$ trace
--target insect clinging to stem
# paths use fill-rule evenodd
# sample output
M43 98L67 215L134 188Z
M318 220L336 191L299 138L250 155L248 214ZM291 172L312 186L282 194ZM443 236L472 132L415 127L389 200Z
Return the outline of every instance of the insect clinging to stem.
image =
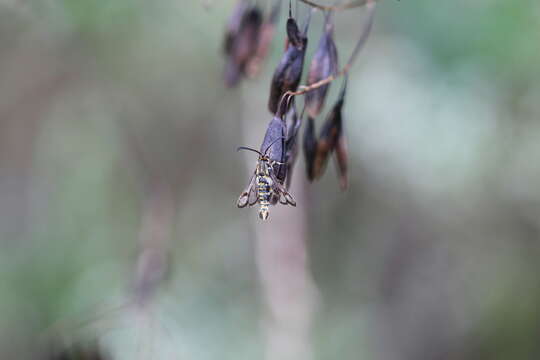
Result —
M257 203L260 205L259 214L260 219L267 220L269 216L269 206L279 202L282 204L296 206L296 202L276 176L276 168L285 164L276 160L271 159L268 153L272 146L279 141L283 141L282 137L276 139L262 152L252 148L240 146L237 150L245 150L252 151L258 154L259 156L256 168L246 189L241 194L237 202L237 207L242 208L248 205L252 206Z

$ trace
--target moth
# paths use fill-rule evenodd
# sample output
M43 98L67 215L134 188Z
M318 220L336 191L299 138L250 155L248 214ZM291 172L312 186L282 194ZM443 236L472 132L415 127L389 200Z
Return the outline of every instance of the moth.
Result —
M278 117L274 117L270 123L262 145L260 151L252 148L242 146L237 150L246 150L255 152L259 155L255 171L251 178L247 187L240 195L237 202L237 207L242 208L248 206L252 206L258 203L260 205L259 216L260 220L267 220L269 216L269 206L274 205L278 202L284 205L296 206L295 200L287 190L283 184L286 177L285 148L284 126L282 120Z

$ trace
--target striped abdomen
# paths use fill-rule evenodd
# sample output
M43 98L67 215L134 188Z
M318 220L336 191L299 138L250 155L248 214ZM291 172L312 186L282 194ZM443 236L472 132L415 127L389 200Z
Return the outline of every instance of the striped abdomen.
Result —
M268 217L268 210L272 193L270 185L271 180L266 176L259 176L257 180L257 190L258 201L260 205L259 216L262 220L266 220Z

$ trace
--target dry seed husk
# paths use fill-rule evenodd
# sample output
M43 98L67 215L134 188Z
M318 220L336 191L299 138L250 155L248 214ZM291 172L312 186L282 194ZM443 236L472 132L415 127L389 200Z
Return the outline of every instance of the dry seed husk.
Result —
M247 64L256 54L259 42L259 38L262 22L262 14L259 8L255 7L251 7L244 12L236 35L232 39L230 44L224 46L228 47L228 57L225 72L225 77L226 85L230 87L237 85L242 76L246 71Z
M295 20L291 18L288 19L287 26L288 41L286 50L274 73L271 84L268 106L269 110L272 114L285 114L289 108L284 100L281 109L277 109L280 105L283 95L288 91L295 91L299 84L301 79L304 63L305 53L308 41L306 36L310 20L309 16L302 34L299 30Z
M258 75L262 65L268 54L270 46L274 36L276 24L279 18L282 0L276 0L271 12L269 16L264 21L260 29L257 49L254 55L248 63L246 69L246 73L248 77L252 78Z
M344 103L344 98L346 90L346 83L345 83L338 100L329 113L321 130L319 137L314 165L314 176L319 179L324 173L329 155L335 148L342 133L342 110Z
M347 189L348 185L348 153L347 144L345 138L342 133L338 140L335 149L335 154L340 184L341 189L343 190Z
M286 126L287 130L287 138L285 144L286 153L285 154L285 162L287 167L286 188L289 189L292 179L292 175L298 152L298 131L301 125L301 117L303 114L299 118L297 114L295 104L293 104L287 115L287 122Z
M244 15L248 8L248 4L246 0L241 0L237 2L226 28L223 46L223 50L226 55L229 55L231 52L233 47L234 41L239 31L241 22Z
M325 29L320 39L318 47L312 59L309 70L307 83L310 85L329 77L338 73L338 60L337 49L334 40L334 28L331 15L327 14L325 21ZM318 116L322 110L330 84L327 84L311 91L306 94L306 108L309 116L314 118Z
M315 123L313 118L308 117L306 126L304 131L303 142L303 149L306 167L306 171L307 177L309 181L313 181L315 177L314 174L314 166L315 158L317 150L317 140L315 136Z

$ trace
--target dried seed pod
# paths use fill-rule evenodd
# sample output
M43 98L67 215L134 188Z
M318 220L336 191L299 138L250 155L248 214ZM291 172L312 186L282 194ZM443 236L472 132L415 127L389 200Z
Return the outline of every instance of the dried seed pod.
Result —
M236 86L244 73L245 73L248 62L255 56L258 46L259 35L262 22L262 13L258 7L249 7L245 9L239 5L238 10L234 12L233 18L231 21L230 29L227 33L224 46L226 54L228 55L225 70L225 81L227 86L231 87ZM235 33L237 18L241 12L241 20Z
M348 153L346 141L345 137L342 133L337 142L335 149L335 154L336 160L340 181L340 186L342 190L347 189L348 185Z
M292 180L292 175L298 152L298 143L297 139L298 135L298 131L301 125L301 121L303 114L303 112L300 117L298 117L295 104L293 103L289 112L286 119L287 138L285 142L285 161L287 169L286 186L287 190L289 188Z
M234 41L239 31L241 22L244 15L248 8L248 2L245 0L239 0L236 5L230 18L225 31L225 35L223 45L223 50L226 55L230 54L232 50Z
M344 98L346 90L346 82L345 82L338 100L329 113L321 130L317 146L317 149L314 164L314 177L319 178L323 175L329 155L335 148L338 142L339 137L342 135L342 109L344 102Z
M303 37L302 35L295 19L291 17L289 17L286 24L286 30L288 41L294 46L298 48L303 47Z
M223 44L223 50L226 57L226 62L224 72L224 77L226 85L230 87L235 86L238 82L241 76L240 68L236 63L232 55L236 38L239 32L242 20L248 8L248 2L245 0L239 0L236 5L230 18L226 28Z
M313 57L311 62L307 80L308 86L318 82L332 75L338 74L338 60L337 49L334 40L334 26L332 22L332 16L329 12L325 18L325 28L319 42L318 47ZM319 115L324 105L325 100L330 84L322 86L307 93L305 98L308 115L314 118Z
M314 119L308 116L308 121L304 131L303 144L304 156L305 160L307 177L309 181L313 181L315 177L314 168L315 158L317 150L317 140L315 136L315 126Z
M270 112L274 114L284 114L288 109L285 103L281 105L285 108L278 109L283 95L288 91L294 91L298 86L301 79L304 63L305 53L308 41L306 36L310 20L310 14L302 33L299 30L295 20L290 17L287 22L288 46L280 62L275 71L272 79L268 107Z
M275 27L278 20L281 7L281 0L276 0L274 5L270 14L263 23L260 30L257 49L254 56L250 60L247 65L246 70L247 75L252 78L258 75L263 62L266 58L275 32Z

